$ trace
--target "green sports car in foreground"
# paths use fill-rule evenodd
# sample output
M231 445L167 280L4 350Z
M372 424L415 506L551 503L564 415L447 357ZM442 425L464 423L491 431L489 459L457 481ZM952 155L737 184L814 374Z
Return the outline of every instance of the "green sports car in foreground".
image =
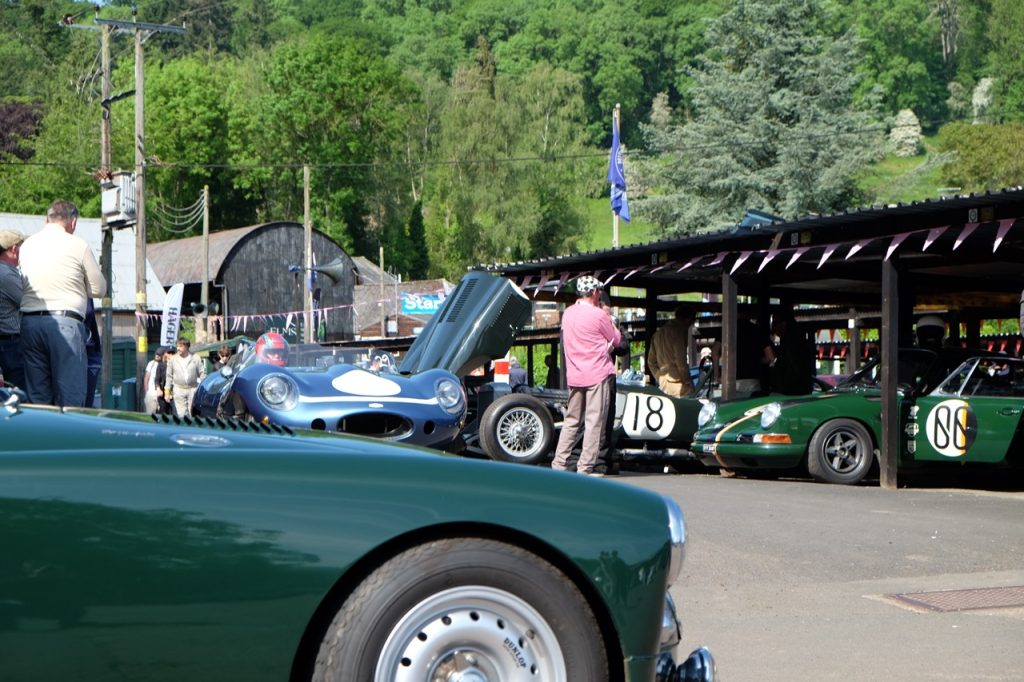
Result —
M803 465L814 478L826 482L852 484L861 481L872 466L881 438L881 392L879 384L879 364L871 363L832 390L803 397L785 398L777 396L706 406L699 418L700 425L692 448L705 464L733 468L791 468ZM1019 466L1024 464L1024 429L1020 422L1024 405L1024 361L996 355L962 358L966 351L946 349L938 353L920 349L901 349L898 360L898 385L901 438L900 465L930 461L977 462Z
M466 460L371 439L323 434L297 435L286 428L217 420L158 418L136 414L23 406L18 392L0 388L0 680L17 680L447 680L713 680L715 663L702 647L677 668L670 656L681 635L667 589L680 572L685 538L683 516L673 501L629 486L537 469Z

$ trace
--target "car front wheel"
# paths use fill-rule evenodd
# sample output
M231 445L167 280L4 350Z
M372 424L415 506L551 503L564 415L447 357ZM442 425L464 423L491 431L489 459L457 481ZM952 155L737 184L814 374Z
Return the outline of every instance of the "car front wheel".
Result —
M608 681L609 671L604 644L595 618L578 588L552 565L518 547L480 538L438 540L403 552L374 570L345 601L328 629L316 659L314 682L353 680L392 682L435 680L547 680L563 682L574 680Z
M809 472L816 480L839 484L855 484L862 480L868 472L873 462L873 450L871 436L863 425L856 421L848 419L835 419L825 423L814 433L809 444L807 466Z
M533 396L522 394L511 394L500 398L486 408L481 418L480 435L481 447L488 456L495 460L527 464L538 464L546 460L554 444L554 422L545 404Z

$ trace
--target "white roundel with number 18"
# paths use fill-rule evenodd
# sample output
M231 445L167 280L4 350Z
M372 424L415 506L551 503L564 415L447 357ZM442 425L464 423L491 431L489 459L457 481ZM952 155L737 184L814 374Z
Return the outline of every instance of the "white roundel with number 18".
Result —
M624 432L631 438L644 439L664 439L668 437L674 428L676 417L675 406L671 400L663 396L641 393L626 393L626 403L621 423Z

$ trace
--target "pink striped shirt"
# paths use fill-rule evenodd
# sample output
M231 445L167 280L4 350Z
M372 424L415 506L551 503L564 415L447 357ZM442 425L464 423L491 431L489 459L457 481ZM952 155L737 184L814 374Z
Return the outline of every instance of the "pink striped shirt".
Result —
M566 362L566 372L567 382L570 387L587 387L596 385L615 373L615 367L610 354L610 347L619 343L621 339L621 334L606 312L585 299L581 299L564 311L562 318L562 333Z

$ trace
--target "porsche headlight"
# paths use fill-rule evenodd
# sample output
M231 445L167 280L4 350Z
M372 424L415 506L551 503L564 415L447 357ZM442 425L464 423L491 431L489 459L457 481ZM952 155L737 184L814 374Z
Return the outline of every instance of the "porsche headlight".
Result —
M671 544L669 569L667 577L669 585L673 584L680 572L683 564L686 536L686 532L684 516L678 504L671 498L663 497L668 513L668 522Z
M462 410L464 403L464 398L462 389L460 384L448 378L442 378L436 383L435 390L438 401L442 408L447 412L451 414L457 414Z
M780 403L776 402L772 402L765 406L761 414L760 424L762 428L766 429L772 426L778 419L781 414L782 407Z
M298 398L298 389L293 379L285 375L279 374L272 374L263 378L257 388L260 400L273 409L280 410L290 410L296 406Z
M710 401L704 404L699 413L697 422L699 427L702 427L713 420L717 411L717 404Z

